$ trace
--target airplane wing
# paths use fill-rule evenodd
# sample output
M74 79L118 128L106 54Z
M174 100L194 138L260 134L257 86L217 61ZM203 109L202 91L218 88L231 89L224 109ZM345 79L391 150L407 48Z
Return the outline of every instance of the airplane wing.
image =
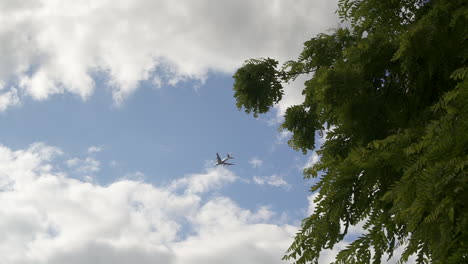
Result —
M235 164L224 162L223 165L235 165Z
M216 153L217 157L217 162L219 163L223 162L222 161L218 153Z

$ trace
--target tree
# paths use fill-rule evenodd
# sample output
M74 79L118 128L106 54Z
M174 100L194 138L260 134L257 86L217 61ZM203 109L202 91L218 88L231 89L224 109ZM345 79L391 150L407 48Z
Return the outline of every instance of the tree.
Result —
M404 262L412 255L417 255L417 263L468 263L468 65L468 6L466 0L408 0L392 1L370 0L340 0L337 13L349 26L335 29L331 34L320 34L304 43L304 48L297 60L288 61L278 68L278 62L272 58L249 60L234 74L234 90L238 108L255 115L267 112L272 105L280 101L283 94L283 84L291 81L300 75L313 73L313 77L304 83L304 103L288 108L281 128L292 132L290 146L305 153L315 148L314 134L329 129L325 143L316 151L322 157L318 163L304 170L305 178L319 178L310 191L318 192L315 212L304 220L284 258L298 264L311 262L318 263L320 251L342 241L349 227L363 221L366 232L337 255L336 263L382 263L384 254L391 256L399 245L406 246L400 261Z

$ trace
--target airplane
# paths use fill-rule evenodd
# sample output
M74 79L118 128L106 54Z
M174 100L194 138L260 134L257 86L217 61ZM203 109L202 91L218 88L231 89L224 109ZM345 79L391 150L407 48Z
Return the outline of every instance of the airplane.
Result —
M234 157L233 157L229 154L227 154L227 157L223 159L222 160L217 152L216 154L217 158L215 166L221 165L225 166L232 165L236 165L234 164L226 162L230 159L234 159Z

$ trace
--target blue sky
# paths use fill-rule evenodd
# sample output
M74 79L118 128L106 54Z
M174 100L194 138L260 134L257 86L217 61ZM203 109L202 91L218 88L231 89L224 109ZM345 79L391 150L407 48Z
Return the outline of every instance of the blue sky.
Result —
M211 1L127 0L25 1L7 0L0 2L0 51L2 58L0 65L0 228L0 263L118 263L212 264L217 263L284 263L281 258L299 227L300 221L314 209L314 196L308 191L313 181L302 180L302 169L320 158L313 152L304 155L287 147L288 134L277 130L287 106L301 103L304 77L285 85L285 97L269 113L256 119L236 109L231 76L248 58L273 57L283 62L296 57L307 39L338 25L335 1L273 1L229 0ZM232 152L235 165L227 168L213 166L216 152L223 156ZM345 243L322 253L320 263L328 263ZM352 236L363 231L358 225L350 230Z
M22 105L1 114L0 119L3 127L10 128L1 135L0 141L12 149L22 149L34 142L42 142L48 145L58 147L67 154L64 159L91 157L100 163L99 170L90 174L73 173L69 176L81 179L85 176L92 176L94 182L105 185L122 178L137 174L146 182L154 184L163 184L187 174L197 173L208 167L213 167L216 152L223 156L229 153L233 153L235 166L228 168L240 176L243 180L222 190L245 208L254 209L261 205L268 205L280 211L285 211L292 215L291 221L299 221L302 217L303 209L307 207L308 184L302 179L302 167L307 163L307 157L287 146L286 139L279 140L278 125L270 123L275 113L268 114L257 119L237 109L233 96L231 76L226 74L211 74L205 83L196 89L196 83L190 80L173 87L162 87L158 90L145 84L121 106L115 106L109 93L104 89L97 90L91 98L84 102L75 96L69 94L59 95L46 101L26 100ZM268 177L276 175L284 180L285 184L276 187L255 184L253 177ZM88 148L95 146L101 149L94 153L88 153ZM255 166L250 163L255 158L261 163Z

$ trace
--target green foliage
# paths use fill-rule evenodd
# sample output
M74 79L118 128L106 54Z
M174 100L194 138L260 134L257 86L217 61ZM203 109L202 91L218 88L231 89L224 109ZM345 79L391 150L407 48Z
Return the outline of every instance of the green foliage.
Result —
M234 96L237 98L237 106L240 110L243 106L248 114L252 112L255 117L260 113L264 113L268 111L271 105L281 100L283 93L282 86L279 77L279 73L276 69L278 62L275 60L269 58L263 59L253 59L246 61L242 67L237 70L233 77L235 81L234 87L233 88L235 92Z
M286 114L289 118L282 124L281 128L293 132L292 138L289 142L290 146L296 150L302 150L305 155L307 150L307 146L314 146L315 142L315 131L319 129L321 125L318 121L315 109L308 109L302 105L297 105L287 109Z
M369 0L340 0L338 11L341 18L350 22L351 28L338 28L331 34L321 34L304 43L304 49L297 60L285 62L281 70L276 70L277 62L271 59L251 60L236 72L234 88L238 106L256 114L267 112L270 107L281 99L282 91L281 83L293 80L299 75L313 73L313 77L304 84L305 103L288 108L282 128L293 132L290 146L305 153L316 148L314 138L315 132L324 133L328 128L327 139L317 152L321 157L320 161L304 171L306 178L319 177L318 181L310 190L317 193L315 213L303 220L301 228L284 258L298 264L317 263L322 249L331 248L346 237L348 227L364 221L365 232L337 255L336 263L382 263L385 254L390 258L397 247L404 245L405 249L400 261L405 263L411 255L415 255L418 263L468 263L468 146L468 7L465 0L413 0L391 1Z

